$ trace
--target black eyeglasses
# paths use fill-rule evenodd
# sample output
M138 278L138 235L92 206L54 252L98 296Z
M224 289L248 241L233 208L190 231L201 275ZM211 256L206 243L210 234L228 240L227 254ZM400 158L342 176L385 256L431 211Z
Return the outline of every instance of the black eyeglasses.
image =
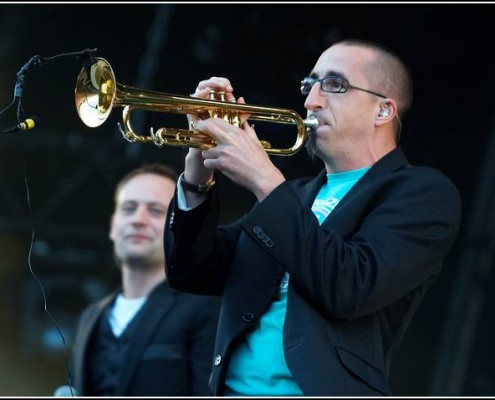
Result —
M315 83L320 82L321 90L331 93L345 93L350 88L363 91L377 96L383 98L387 98L384 95L365 89L351 85L347 79L337 76L329 76L318 79L313 77L305 77L301 82L301 92L304 96L308 94Z

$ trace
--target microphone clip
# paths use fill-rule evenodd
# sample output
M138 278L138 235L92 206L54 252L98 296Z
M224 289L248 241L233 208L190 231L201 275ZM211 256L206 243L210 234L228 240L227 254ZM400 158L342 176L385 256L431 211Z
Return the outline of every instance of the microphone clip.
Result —
M96 62L95 55L95 54L97 50L96 48L94 49L85 49L80 57L82 61L82 64L83 68L88 68Z
M23 93L23 88L25 81L25 75L33 65L39 66L43 64L43 59L40 55L35 55L21 68L17 74L17 80L14 91L14 97L21 98Z

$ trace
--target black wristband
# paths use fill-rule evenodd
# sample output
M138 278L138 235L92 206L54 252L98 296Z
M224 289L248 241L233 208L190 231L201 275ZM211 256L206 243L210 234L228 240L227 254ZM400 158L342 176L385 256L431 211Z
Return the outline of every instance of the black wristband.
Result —
M182 173L179 178L179 181L183 188L191 191L197 193L206 193L210 191L214 187L216 183L214 179L210 182L206 184L202 185L203 184L197 185L193 184L185 180Z

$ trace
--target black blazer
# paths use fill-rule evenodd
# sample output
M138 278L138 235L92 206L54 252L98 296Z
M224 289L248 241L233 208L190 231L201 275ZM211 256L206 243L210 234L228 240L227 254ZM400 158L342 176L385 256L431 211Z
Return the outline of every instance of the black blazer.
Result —
M388 371L397 347L412 316L426 289L435 279L458 231L460 220L460 196L454 185L438 171L425 167L415 167L408 164L401 150L397 148L376 163L348 193L320 226L310 207L327 176L324 170L315 178L283 183L236 223L216 229L219 209L214 191L207 201L194 210L186 212L177 209L176 198L170 208L165 239L167 249L167 276L172 287L197 293L223 295L222 308L216 342L212 384L216 395L222 394L226 368L235 340L256 322L270 304L285 270L290 273L287 308L283 337L285 360L294 378L305 396L368 396L389 394Z
M208 386L219 307L219 299L214 297L200 296L178 292L170 288L166 281L154 289L140 312L136 315L135 330L123 359L116 389L115 396L205 396L211 394ZM80 318L73 350L74 382L79 397L86 395L85 371L89 340L100 317L115 298L118 290L102 300L87 307Z

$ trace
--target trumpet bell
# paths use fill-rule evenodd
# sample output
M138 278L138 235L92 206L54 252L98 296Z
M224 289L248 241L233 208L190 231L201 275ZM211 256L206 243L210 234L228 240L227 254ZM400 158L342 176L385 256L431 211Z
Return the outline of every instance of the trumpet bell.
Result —
M117 90L115 76L107 61L103 59L97 59L97 61L89 67L82 69L77 79L75 93L75 97L76 109L81 120L89 127L97 127L103 124L110 114L112 110Z

